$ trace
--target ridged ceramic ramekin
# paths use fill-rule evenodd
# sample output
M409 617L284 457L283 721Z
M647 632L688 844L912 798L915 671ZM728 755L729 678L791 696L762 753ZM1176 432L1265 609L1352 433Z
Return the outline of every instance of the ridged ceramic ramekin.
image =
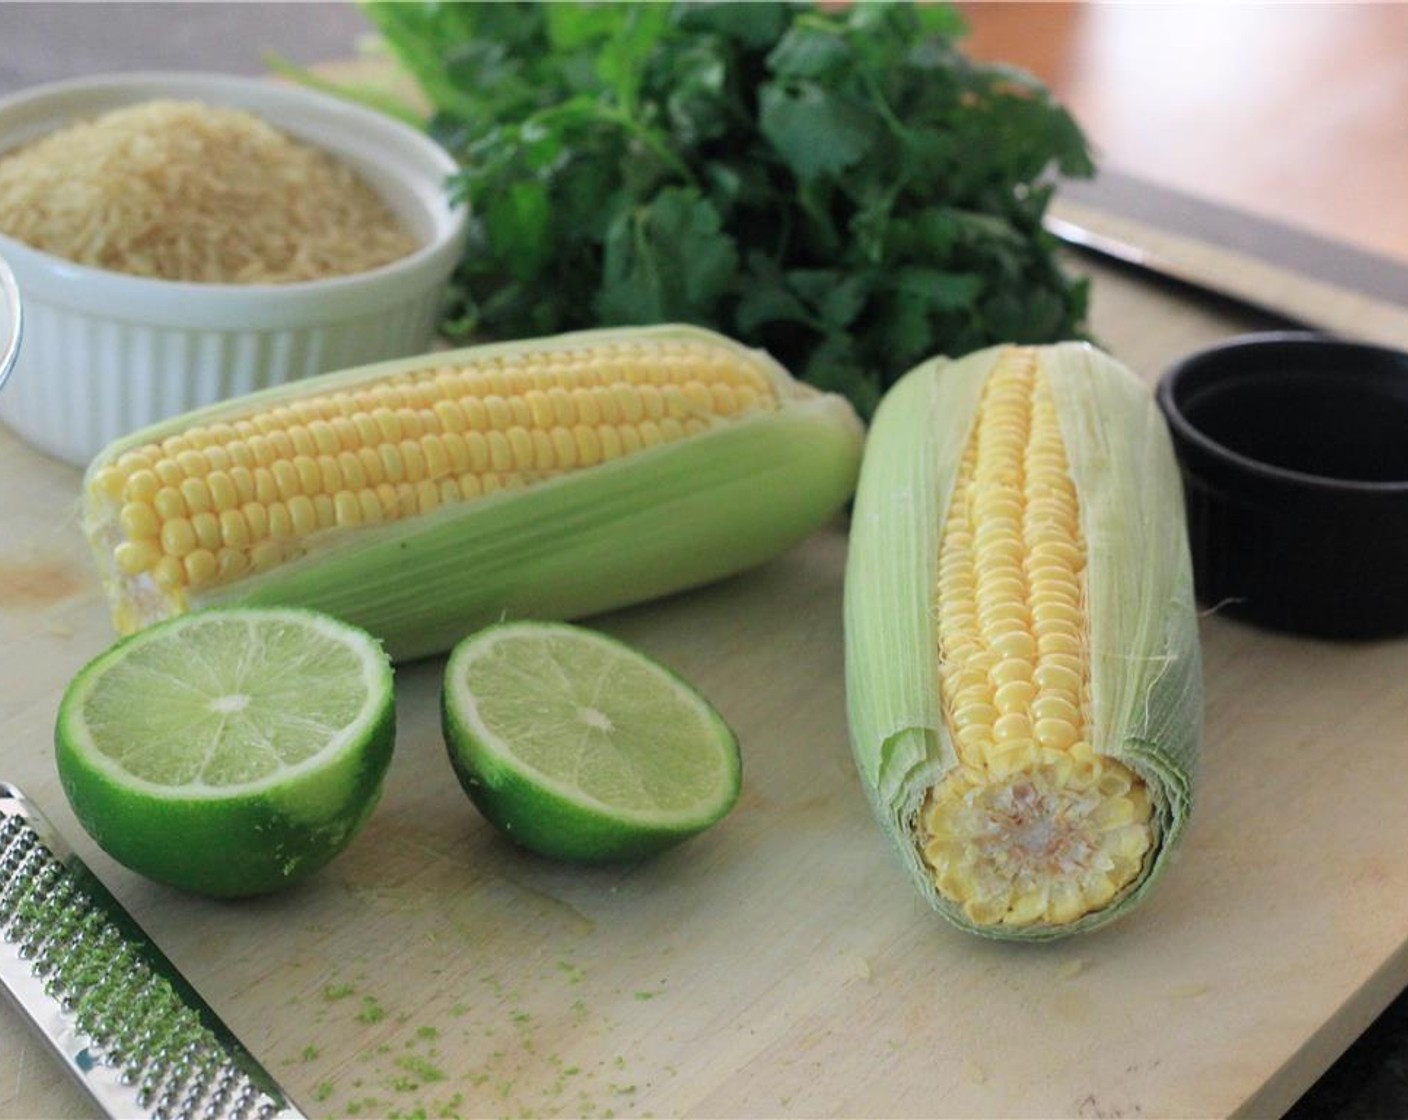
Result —
M4 259L0 257L0 388L3 388L11 373L17 356L22 330L22 309L13 275Z
M222 75L134 73L49 84L0 99L0 154L63 126L120 106L160 98L177 98L248 110L293 137L325 150L360 173L421 242L421 248L405 258L360 274L315 281L265 285L198 284L137 277L77 265L0 235L0 253L11 266L24 302L25 338L12 376L0 396L0 419L38 449L81 466L110 441L158 420L226 398L316 373L423 352L432 347L449 279L464 247L465 215L449 201L444 182L456 167L451 157L428 137L388 117L300 87Z

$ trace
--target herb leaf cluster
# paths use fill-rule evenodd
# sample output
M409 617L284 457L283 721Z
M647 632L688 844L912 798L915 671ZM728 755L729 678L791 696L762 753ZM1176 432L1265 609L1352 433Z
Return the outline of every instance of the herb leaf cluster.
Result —
M949 6L870 2L841 7L764 3L376 4L363 8L435 108L430 127L463 168L449 186L471 215L471 242L456 275L455 304L443 327L450 337L525 337L590 326L682 321L707 326L767 350L812 384L845 393L867 416L893 379L920 360L1000 342L1044 342L1083 334L1087 289L1058 268L1055 240L1041 227L1055 173L1082 177L1094 171L1080 128L1040 83L1020 70L970 61L958 47L965 25Z

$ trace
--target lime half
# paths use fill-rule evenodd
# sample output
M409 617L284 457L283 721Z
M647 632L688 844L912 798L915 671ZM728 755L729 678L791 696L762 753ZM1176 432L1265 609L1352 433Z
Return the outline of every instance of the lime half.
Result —
M84 667L70 683L60 707L56 729L57 764L63 787L80 822L102 848L133 871L189 891L220 897L265 893L304 879L340 852L360 829L379 797L395 736L391 662L371 635L321 614L297 609L234 608L195 612L161 623L122 641Z
M594 862L642 858L694 835L718 822L736 803L742 770L736 737L711 705L685 681L643 654L603 634L563 623L513 622L486 628L458 644L447 663L442 700L443 727L450 758L463 787L486 818L522 847L559 860Z

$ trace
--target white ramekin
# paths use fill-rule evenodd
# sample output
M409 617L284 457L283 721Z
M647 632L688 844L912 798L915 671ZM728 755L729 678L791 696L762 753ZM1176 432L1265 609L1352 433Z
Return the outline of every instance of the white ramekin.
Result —
M80 119L124 105L159 98L187 99L251 111L292 136L329 152L361 173L423 243L416 253L375 270L333 279L272 285L221 285L146 279L78 265L0 235L0 254L9 262L24 302L24 340L12 376L0 395L0 418L34 447L81 466L111 440L164 418L216 401L316 373L424 352L432 347L450 276L464 248L466 215L450 203L444 182L456 167L448 153L420 132L379 113L300 87L224 75L132 73L48 84L0 100L0 153Z
M22 310L17 286L12 273L4 259L0 257L0 389L4 386L12 370L17 354L22 332Z

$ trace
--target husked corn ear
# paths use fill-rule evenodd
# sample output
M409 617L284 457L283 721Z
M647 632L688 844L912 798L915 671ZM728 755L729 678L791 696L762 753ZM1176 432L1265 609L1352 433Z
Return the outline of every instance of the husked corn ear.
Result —
M191 608L232 601L298 604L327 610L373 630L399 658L446 649L470 629L505 614L568 617L601 611L718 578L768 559L834 514L853 491L861 437L860 423L845 401L796 382L765 355L698 328L664 327L592 332L462 350L325 375L200 410L121 440L93 460L85 482L85 524L122 634Z
M1120 365L1089 347L1070 344L1039 348L1000 347L954 362L931 362L907 375L884 401L872 427L854 513L846 592L848 702L854 749L875 810L926 899L960 926L994 936L1043 939L1096 927L1126 911L1144 896L1164 866L1186 822L1201 724L1200 661L1179 481L1167 434L1147 390Z

